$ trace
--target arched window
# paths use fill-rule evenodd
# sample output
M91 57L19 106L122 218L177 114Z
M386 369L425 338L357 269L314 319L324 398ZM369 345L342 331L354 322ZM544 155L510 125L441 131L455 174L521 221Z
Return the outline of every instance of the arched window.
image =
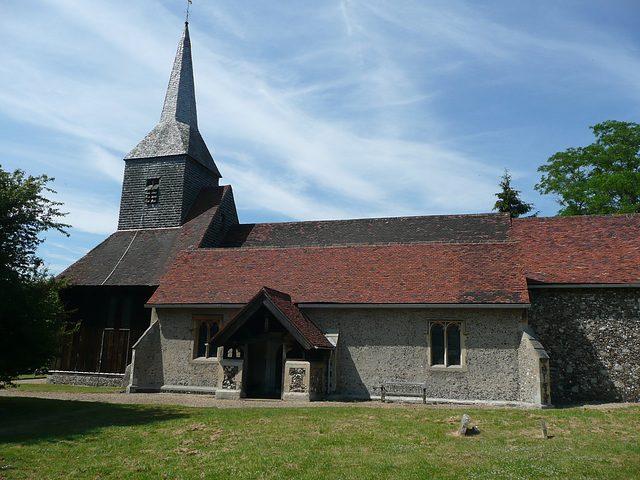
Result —
M194 358L217 358L217 349L210 346L211 339L217 334L221 327L222 321L222 315L199 315L194 317L194 330L195 334L194 345Z
M447 351L446 350L447 358L446 365L461 365L461 336L460 325L456 323L450 323L446 329Z
M445 329L443 325L438 323L432 325L431 330L431 365L445 365L445 356L446 348L445 333Z
M209 328L206 321L202 321L199 326L198 330L197 339L197 352L196 357L207 357L207 351L209 336L208 332Z
M435 321L429 323L429 360L430 366L438 367L461 366L463 365L463 323L458 321Z

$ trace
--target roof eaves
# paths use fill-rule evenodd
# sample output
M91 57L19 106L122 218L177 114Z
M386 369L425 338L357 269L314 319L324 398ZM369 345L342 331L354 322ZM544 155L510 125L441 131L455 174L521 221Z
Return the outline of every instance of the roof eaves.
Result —
M531 304L523 302L517 303L447 303L435 304L405 303L401 304L387 303L364 303L360 304L356 303L298 303L298 308L313 308L317 309L324 308L328 309L337 308L370 309L437 309L484 308L498 308L502 309L509 308L530 308Z
M238 303L218 304L194 303L146 303L144 308L183 309L187 308L200 309L212 309L217 308L235 309L244 307L247 304Z
M640 288L640 283L530 283L528 286L529 289L559 289L582 288Z

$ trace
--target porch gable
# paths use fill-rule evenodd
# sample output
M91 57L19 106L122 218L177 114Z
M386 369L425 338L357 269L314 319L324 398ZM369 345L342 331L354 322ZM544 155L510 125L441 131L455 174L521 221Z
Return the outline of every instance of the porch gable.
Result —
M305 316L293 302L288 294L264 286L231 320L211 340L211 345L215 347L222 346L231 339L260 308L264 307L269 311L305 350L326 349L336 348L309 318Z

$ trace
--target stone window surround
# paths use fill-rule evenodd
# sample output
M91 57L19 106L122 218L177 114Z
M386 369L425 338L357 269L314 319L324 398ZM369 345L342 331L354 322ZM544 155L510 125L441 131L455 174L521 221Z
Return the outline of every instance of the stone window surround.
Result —
M460 319L445 318L447 319L429 319L427 322L427 364L430 371L456 371L467 372L466 357L466 338L467 334L465 321ZM447 326L450 324L458 324L460 329L460 365L452 365L432 364L431 345L431 328L437 324L443 324ZM445 353L445 363L447 356L445 351ZM446 339L445 341L445 349L446 347Z
M210 352L210 347L208 343L205 343L205 356L197 356L198 352L198 342L200 329L203 323L207 325L207 336L210 340L213 335L209 334L213 325L217 325L216 333L222 328L223 320L223 315L219 314L199 314L197 315L193 315L192 340L192 363L218 363L223 353L223 347L219 347L215 352Z

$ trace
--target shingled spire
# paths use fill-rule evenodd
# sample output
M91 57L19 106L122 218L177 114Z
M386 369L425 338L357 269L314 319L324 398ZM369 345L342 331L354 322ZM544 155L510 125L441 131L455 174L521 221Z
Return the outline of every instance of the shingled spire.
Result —
M206 167L219 177L221 176L207 147L198 130L194 80L192 64L191 47L188 25L186 21L183 34L179 43L167 91L160 121L156 127L126 156L125 160L146 158L165 157L177 155L187 155Z
M161 116L160 123L165 123L175 120L186 124L193 128L197 129L197 117L195 95L195 84L193 74L191 48L188 26L188 23L185 23L183 34L178 47L169 83Z
M188 25L185 21L183 34L178 47L159 123L125 158L125 168L118 226L118 230L174 227L182 225L202 188L217 187L221 176L207 147L198 130L193 69Z

